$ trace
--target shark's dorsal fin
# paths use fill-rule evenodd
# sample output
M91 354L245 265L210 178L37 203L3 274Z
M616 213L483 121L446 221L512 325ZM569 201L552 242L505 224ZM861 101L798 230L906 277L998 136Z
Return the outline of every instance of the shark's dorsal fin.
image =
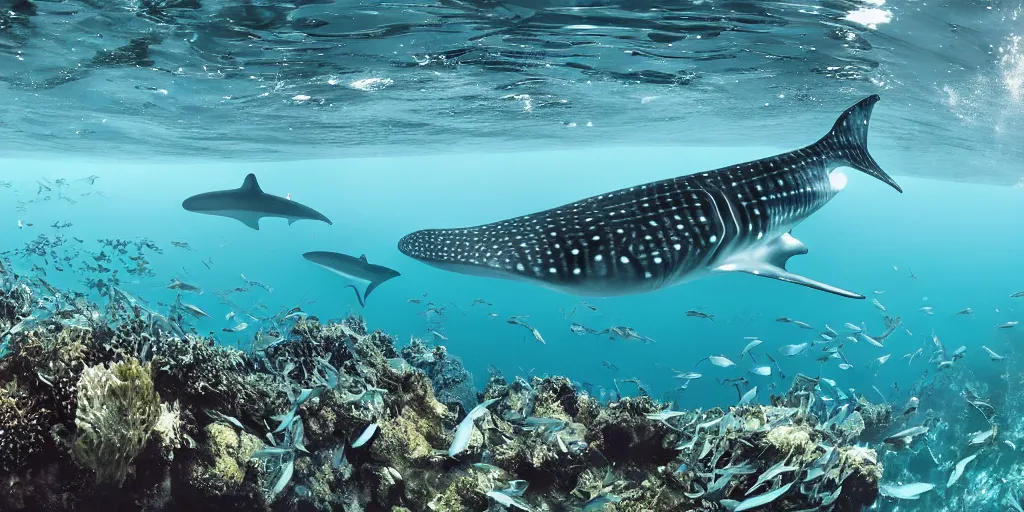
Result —
M252 172L245 177L242 185L239 189L239 191L247 193L258 194L262 194L263 192L258 183L256 176Z
M805 245L789 233L785 233L773 241L750 253L742 254L729 258L713 269L716 272L742 272L754 275L796 284L850 298L864 299L864 296L795 274L786 270L786 264L789 258L795 255L805 254L809 251Z
M364 263L368 263L368 261L365 255L366 254L362 254L359 259Z

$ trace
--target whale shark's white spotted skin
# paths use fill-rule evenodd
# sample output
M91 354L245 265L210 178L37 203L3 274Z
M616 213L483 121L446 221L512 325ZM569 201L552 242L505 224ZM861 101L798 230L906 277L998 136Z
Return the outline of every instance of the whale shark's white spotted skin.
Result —
M573 294L607 296L646 292L715 272L739 271L795 283L853 298L863 296L787 272L784 264L791 255L807 253L807 248L789 234L791 229L826 204L845 186L846 178L833 170L847 165L873 176L902 192L899 186L876 164L866 149L868 122L877 95L866 98L843 113L830 132L815 144L781 155L701 173L641 185L604 194L545 211L480 226L458 229L429 229L410 233L399 242L399 251L423 262L459 273L526 280Z

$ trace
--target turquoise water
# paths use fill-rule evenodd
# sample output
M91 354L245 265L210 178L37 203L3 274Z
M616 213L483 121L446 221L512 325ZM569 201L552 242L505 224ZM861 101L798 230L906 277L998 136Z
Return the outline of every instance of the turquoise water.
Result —
M1018 303L1007 297L1024 286L1013 278L1024 243L1020 233L1024 211L1020 189L906 178L898 174L914 157L884 152L876 157L904 188L904 195L850 169L847 189L793 232L811 251L790 261L790 270L867 295L869 300L851 300L752 276L715 276L645 295L587 300L597 311L585 307L581 299L527 284L446 273L404 257L395 249L398 238L412 230L480 224L535 211L614 189L774 154L771 148L627 148L259 163L158 163L90 160L8 161L3 164L12 187L3 189L9 221L0 228L9 250L42 234L55 235L54 221L74 223L59 233L84 239L80 249L99 252L98 238L152 239L165 253L151 256L153 277L124 276L124 289L150 301L172 302L176 294L165 287L173 276L200 286L206 294L186 297L213 316L194 324L199 333L213 332L222 343L245 345L257 327L238 333L221 332L239 321L224 319L231 309L210 292L245 285L239 274L273 287L272 293L256 288L231 298L242 308L263 304L252 312L259 317L295 306L326 319L362 312L372 328L382 328L407 341L412 336L434 341L431 329L444 334L449 351L462 358L481 386L491 365L508 374L562 375L611 390L615 379L638 378L653 396L668 394L686 409L732 404L738 392L713 380L746 376L752 384L781 394L798 372L832 379L877 401L879 391L898 408L907 397L905 392L928 367L933 329L951 351L966 344L968 373L997 375L1006 369L984 356L982 344L1013 360L1020 340L1015 329L995 329L996 324L1018 319ZM303 220L291 226L281 219L264 219L256 232L235 220L188 213L179 206L184 197L206 191L237 187L247 172L256 173L264 190L310 205L334 220L333 226ZM778 346L814 340L827 324L842 332L844 322L865 323L872 335L883 331L882 312L871 303L873 297L905 322L881 347L847 343L844 352L854 367L846 371L816 363L817 347L790 359L777 354ZM403 275L379 287L362 311L344 280L300 258L311 249L367 255L369 261L396 269ZM770 350L787 376L757 377L747 373L753 362L738 359L749 335L766 341L753 351L760 364L769 364L761 354ZM571 320L601 330L613 325L627 325L658 342L645 343L571 334ZM720 369L704 361L698 369L704 376L679 393L672 369L687 371L708 355L726 355L738 366ZM36 180L71 180L64 194L79 202L41 201ZM47 280L84 291L82 273L48 271ZM504 322L512 315L526 315L548 343L540 344L523 328ZM428 300L447 308L444 316L431 324L423 314ZM814 332L775 321L782 316L813 324ZM687 309L714 314L714 321L685 316ZM15 268L26 273L34 262L13 257ZM887 353L892 358L879 369L868 364ZM170 241L187 241L194 251L172 247ZM98 174L94 186L72 180ZM901 356L925 349L910 365ZM623 394L635 394L633 384L620 383ZM618 373L602 366L603 360L618 366ZM494 304L470 306L477 297ZM19 230L15 218L34 225ZM935 309L932 317L919 310L927 305ZM970 306L973 316L954 315ZM562 315L576 309L570 321Z
M851 396L892 405L890 429L864 436L885 468L882 485L928 482L938 487L917 501L879 498L881 510L1021 510L1024 437L1024 326L1004 328L1024 317L1020 256L1024 251L1024 4L1019 1L842 0L837 2L581 0L386 2L367 0L132 0L124 2L0 0L0 209L0 250L22 277L39 277L105 305L88 280L118 276L120 287L163 314L179 296L166 285L177 278L206 291L180 296L211 316L185 319L186 328L245 349L272 315L297 307L324 320L362 314L370 328L446 346L471 372L480 391L494 370L512 377L564 375L604 400L646 392L680 410L727 408L753 385L760 405L785 392L798 374L823 378ZM880 95L869 143L872 153L905 193L851 169L846 189L792 232L811 250L789 261L789 271L868 296L856 301L749 275L719 275L642 295L583 299L530 284L447 273L402 255L398 239L420 229L474 226L539 211L613 190L770 156L807 144L823 135L842 109L871 94ZM253 172L265 191L308 205L332 219L333 224L267 218L257 232L232 219L188 213L181 201L202 192L236 188ZM302 259L306 251L338 251L399 271L361 306L346 280ZM791 358L779 353L781 346L817 341L826 329L838 330L848 370L815 346ZM903 321L881 347L847 339L850 323L880 335L889 316ZM878 439L912 424L932 429L922 440L899 452ZM574 321L596 331L627 325L653 343L571 332ZM155 244L145 252L147 273L133 273L135 246L119 255L103 241ZM842 416L839 393L819 385L821 420ZM981 453L956 487L942 488L957 460ZM999 431L987 445L968 445L969 436L992 427ZM966 355L952 363L935 356L938 339L949 357L962 345ZM921 398L920 413L901 415L910 396ZM58 245L28 258L20 250L57 241ZM764 342L741 360L740 352L755 335ZM545 341L508 319L523 316ZM714 367L708 356L727 356L735 367ZM684 388L677 373L703 373ZM752 375L750 368L772 365L772 376Z

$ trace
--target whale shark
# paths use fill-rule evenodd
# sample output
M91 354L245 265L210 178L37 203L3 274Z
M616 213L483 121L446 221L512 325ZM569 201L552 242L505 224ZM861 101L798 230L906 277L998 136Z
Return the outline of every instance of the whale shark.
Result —
M368 263L365 253L358 258L341 253L324 251L315 251L302 254L304 258L334 273L350 279L368 282L365 292L360 296L359 290L353 285L346 285L354 290L361 306L365 306L365 302L372 291L385 282L402 274L385 266Z
M311 208L286 198L265 193L260 187L254 174L249 173L245 178L240 188L203 193L187 198L182 204L184 209L191 212L232 218L255 230L259 230L259 220L265 217L287 218L289 226L299 220L316 220L332 224L326 216Z
M808 253L808 247L792 235L792 229L826 204L847 185L847 177L836 168L850 167L884 182L902 194L902 188L882 169L866 149L870 116L879 96L871 95L845 110L824 137L803 148L750 162L621 189L550 209L483 225L453 229L425 229L402 236L397 247L403 254L427 264L456 273L527 281L573 295L605 297L649 292L713 274L743 273L796 284L849 298L864 299L862 295L790 272L785 268L790 257Z

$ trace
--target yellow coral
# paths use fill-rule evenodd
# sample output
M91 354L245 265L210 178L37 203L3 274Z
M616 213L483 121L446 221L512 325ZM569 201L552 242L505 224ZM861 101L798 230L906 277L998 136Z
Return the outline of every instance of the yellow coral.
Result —
M210 477L216 478L225 487L233 487L244 481L246 461L258 450L263 446L262 441L247 433L239 433L229 426L218 422L205 427L206 441L203 446L204 451L212 464Z
M435 498L428 506L432 510L447 512L468 512L483 509L481 505L486 506L486 499L476 480L466 477L461 477L453 482L446 490Z
M81 465L96 471L97 481L106 481L121 485L131 469L131 462L143 450L160 415L159 397L154 389L150 365L142 366L134 358L105 368L101 365L86 368L79 379L76 418L77 433L71 452L73 459Z
M375 460L401 467L405 467L427 459L432 455L433 448L420 430L424 428L424 421L416 415L403 415L393 419L379 424L380 432L378 439L372 445L371 454Z
M882 465L878 462L877 452L873 449L855 446L840 448L840 460L843 466L849 468L863 476L864 479L870 483L876 484L881 478L883 471Z
M161 404L161 413L155 426L153 431L160 436L161 444L170 450L183 446L183 436L181 432L181 427L180 408L178 402L171 405L165 403Z
M810 460L815 458L815 451L817 448L817 443L812 440L809 429L802 426L780 426L771 430L767 435L767 442L773 447L783 454L791 455L793 462Z

